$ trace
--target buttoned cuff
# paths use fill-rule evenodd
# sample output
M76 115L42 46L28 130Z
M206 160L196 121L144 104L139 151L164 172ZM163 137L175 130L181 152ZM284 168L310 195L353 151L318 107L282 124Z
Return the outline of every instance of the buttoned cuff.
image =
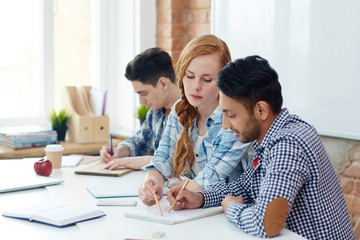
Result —
M210 190L204 190L199 192L202 193L204 197L204 203L203 208L213 207L220 206L222 201L221 194L219 193L214 189Z
M248 204L243 204L235 202L229 207L228 208L225 214L226 214L226 218L227 218L229 222L231 222L235 224L237 223L240 216L240 215L244 209L248 207Z

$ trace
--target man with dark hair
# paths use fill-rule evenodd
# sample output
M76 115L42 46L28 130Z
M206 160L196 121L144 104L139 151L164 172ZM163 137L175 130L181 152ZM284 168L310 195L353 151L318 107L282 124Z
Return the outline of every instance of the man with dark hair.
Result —
M295 115L291 115L287 109L282 107L282 95L277 73L270 66L266 60L258 56L251 56L230 63L220 71L217 82L220 92L220 103L223 113L223 128L230 128L242 143L254 141L255 159L247 165L245 172L236 180L228 184L222 183L215 185L212 189L195 193L187 190L181 192L177 186L167 192L170 203L178 199L175 209L219 206L221 204L228 220L247 233L262 237L272 237L277 235L284 227L308 239L355 239L342 192L329 158L318 134L313 127Z
M105 168L114 169L120 166L135 169L139 169L150 162L152 156L148 155L154 152L157 148L165 127L167 116L173 105L180 96L180 91L176 83L176 79L171 59L168 53L158 48L150 48L139 54L131 61L127 64L125 76L132 83L134 90L139 96L140 103L145 105L150 108L143 123L142 122L141 128L134 137L121 142L114 151L114 155L111 156L109 146L103 146L100 151L101 159L106 162Z

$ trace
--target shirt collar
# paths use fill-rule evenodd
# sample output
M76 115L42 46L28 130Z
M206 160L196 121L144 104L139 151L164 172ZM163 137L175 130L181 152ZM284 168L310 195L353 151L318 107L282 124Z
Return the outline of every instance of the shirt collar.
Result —
M277 135L280 130L288 123L290 115L289 110L288 112L287 108L284 108L277 117L272 124L264 137L263 141L260 143L256 141L254 141L254 145L253 145L256 152L256 153L260 153L269 143L274 136Z
M166 112L166 111L165 107L163 107L160 109L163 114L167 113Z
M220 122L221 124L222 120L222 111L219 105L218 105L215 110L214 110L210 116L207 120L208 121L212 121L216 123Z
M214 125L217 124L215 125L219 124L222 125L222 111L219 105L216 108L208 118L206 121L206 128L208 132L209 130L209 128ZM192 129L196 129L197 132L198 130L198 129L196 125L196 116L193 121ZM190 140L195 140L195 138Z

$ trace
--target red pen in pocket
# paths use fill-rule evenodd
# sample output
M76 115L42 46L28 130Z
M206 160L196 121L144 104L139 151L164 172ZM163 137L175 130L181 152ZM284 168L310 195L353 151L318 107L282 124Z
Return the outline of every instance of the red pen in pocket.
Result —
M254 168L255 169L258 163L259 159L260 158L256 158L253 160L253 164Z

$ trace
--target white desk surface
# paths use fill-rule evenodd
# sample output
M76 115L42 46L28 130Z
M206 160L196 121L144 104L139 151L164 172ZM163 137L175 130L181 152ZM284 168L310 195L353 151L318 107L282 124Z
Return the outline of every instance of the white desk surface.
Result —
M172 225L167 225L129 218L124 217L125 210L130 210L135 207L107 206L98 206L106 212L107 216L79 223L74 226L63 228L59 228L39 223L15 219L0 216L1 236L8 236L12 239L50 239L54 240L59 239L92 239L96 240L101 239L152 239L152 233L159 231L165 232L164 240L171 239L205 239L209 240L214 239L259 239L243 232L227 221L224 214L209 217L193 221ZM10 209L22 206L28 206L51 200L70 203L96 204L97 200L86 190L87 185L113 183L138 183L142 181L145 175L144 171L136 171L121 177L109 177L82 175L74 175L75 168L61 168L63 169L54 170L50 177L61 178L65 181L62 184L40 188L0 194L0 213ZM278 237L273 239L286 239L299 240L304 238L284 228ZM142 205L141 200L137 198L128 198L137 200L137 207ZM25 164L29 164L28 160Z

